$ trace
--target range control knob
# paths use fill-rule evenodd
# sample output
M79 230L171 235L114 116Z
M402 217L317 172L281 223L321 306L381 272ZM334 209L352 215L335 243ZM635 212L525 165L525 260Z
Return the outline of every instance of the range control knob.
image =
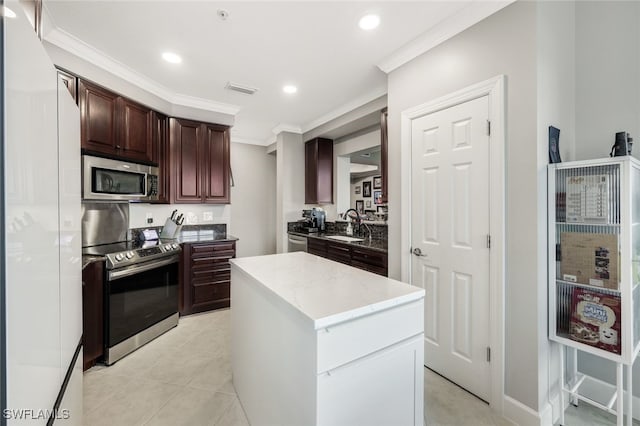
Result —
M126 253L126 257L127 259L131 259L134 255L135 254L131 251L130 251Z
M176 243L172 243L171 245L174 250L178 249L179 245Z
M166 244L164 247L166 251L167 251L171 250L171 246L172 248L171 244Z
M124 259L124 254L120 253L119 253L115 255L115 259L116 261L120 261Z

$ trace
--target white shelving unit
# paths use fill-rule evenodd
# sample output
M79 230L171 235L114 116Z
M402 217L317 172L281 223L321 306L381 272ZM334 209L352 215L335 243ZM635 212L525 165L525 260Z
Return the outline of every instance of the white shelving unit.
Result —
M574 404L583 401L617 415L617 424L623 426L623 412L627 414L627 425L632 425L632 366L640 347L640 204L640 162L631 157L617 157L608 159L563 163L548 165L549 212L549 337L560 344L562 388L560 393L561 407L565 407L565 397L569 396ZM584 351L617 363L617 387L609 395L594 395L588 388L596 379L577 373L577 351ZM566 385L564 368L568 351L573 358L574 369ZM623 379L625 366L627 379L626 399L624 398ZM559 422L564 425L564 410Z

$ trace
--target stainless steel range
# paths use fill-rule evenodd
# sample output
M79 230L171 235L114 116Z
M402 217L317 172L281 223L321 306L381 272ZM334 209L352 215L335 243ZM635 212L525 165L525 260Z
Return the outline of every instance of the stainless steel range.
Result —
M114 241L106 243L109 239L126 237L128 233L128 204L83 203L83 228L91 239L83 240L83 255L104 256L106 260L104 293L105 305L105 364L110 365L178 324L178 263L181 250L179 244L172 242L162 242L153 232L146 234L146 241Z

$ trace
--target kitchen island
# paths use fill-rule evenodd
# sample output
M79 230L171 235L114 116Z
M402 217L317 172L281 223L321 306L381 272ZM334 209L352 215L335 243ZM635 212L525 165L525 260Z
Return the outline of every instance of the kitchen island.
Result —
M232 298L231 318L233 383L251 425L423 425L423 344L424 290L390 279L303 252L290 253L231 260Z

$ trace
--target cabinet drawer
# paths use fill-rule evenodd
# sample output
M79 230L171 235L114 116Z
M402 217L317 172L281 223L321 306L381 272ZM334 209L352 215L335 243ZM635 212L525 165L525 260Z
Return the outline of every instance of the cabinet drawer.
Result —
M353 247L352 252L352 256L353 260L358 262L365 263L380 267L387 267L387 254L378 251L361 248L357 247Z
M208 283L221 282L226 281L230 281L230 269L220 271L212 271L193 273L192 276L192 284L195 286Z
M230 296L230 283L218 283L206 285L199 285L193 287L193 303L196 304L217 300L224 299L228 299Z
M235 251L235 244L234 240L229 242L222 242L206 244L193 244L191 250L192 256L196 256L207 255L216 252L224 251L233 252Z
M229 260L233 257L225 255L226 256L214 257L191 258L191 268L195 270L209 269L216 268L224 267L225 265L229 266Z
M387 310L325 328L317 331L318 343L317 373L319 374L335 368L403 340L424 333L424 298L417 301L391 308Z
M384 276L388 276L388 272L387 267L373 265L366 263L361 262L354 259L352 259L351 264L351 266L371 272Z

